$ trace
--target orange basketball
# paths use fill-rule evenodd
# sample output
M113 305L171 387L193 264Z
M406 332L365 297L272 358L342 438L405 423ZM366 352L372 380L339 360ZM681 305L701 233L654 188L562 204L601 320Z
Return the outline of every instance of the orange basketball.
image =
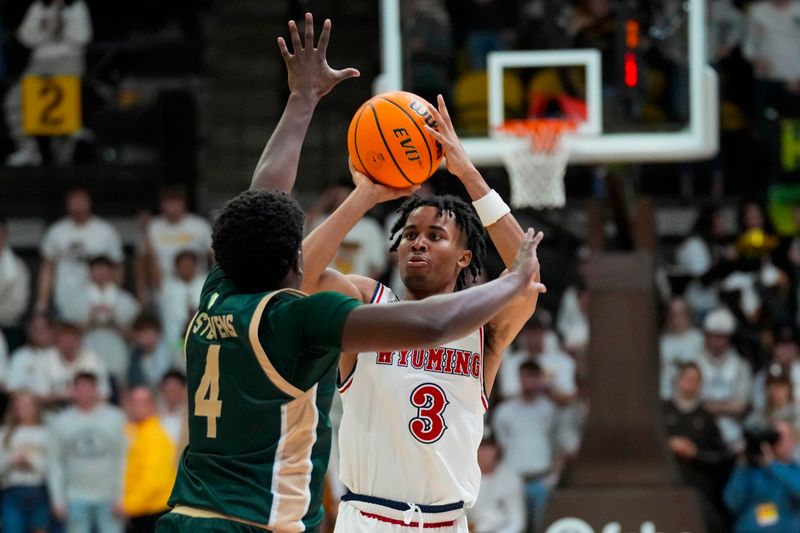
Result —
M348 134L348 148L351 160L358 170L378 182L391 187L402 188L423 182L431 176L439 166L443 156L442 145L423 128L426 124L438 130L437 123L428 108L428 102L416 95L401 90L376 95L363 104L355 114L350 124Z

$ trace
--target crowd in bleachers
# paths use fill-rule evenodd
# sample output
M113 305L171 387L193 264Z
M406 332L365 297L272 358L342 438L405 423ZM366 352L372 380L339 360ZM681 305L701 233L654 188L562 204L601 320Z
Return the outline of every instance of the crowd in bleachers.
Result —
M3 531L54 530L88 531L92 524L100 531L151 531L155 518L165 511L178 454L186 443L187 404L182 341L211 261L208 219L188 212L185 192L175 188L162 190L159 215L142 219L134 257L125 257L117 229L93 213L89 191L75 188L65 197L66 216L49 227L40 245L41 266L34 272L10 250L5 220L0 222L0 382L8 401L0 442L0 504ZM661 389L669 444L685 481L703 492L708 525L715 531L728 531L735 522L745 529L759 516L751 485L771 500L780 527L795 528L799 474L793 435L800 432L800 337L797 332L800 277L800 238L794 229L777 234L760 204L747 204L738 218L722 208L701 213L695 232L679 245L664 272L671 282L663 289L664 331L661 340ZM581 249L576 256L577 276L552 309L540 308L519 336L500 368L478 458L483 475L480 498L468 516L476 533L519 532L542 520L549 494L578 452L587 412L588 291L580 276L589 256ZM546 1L472 0L415 0L406 28L411 58L411 89L433 101L436 93L451 97L460 132L482 132L486 124L485 77L485 53L493 49L522 48L597 47L604 52L604 68L613 69L619 5L608 0L561 2L557 14ZM755 109L754 133L765 135L777 117L797 112L800 71L800 29L781 9L800 13L800 2L775 0L748 3L719 0L710 2L710 57L723 76L723 127L737 128L738 118ZM644 123L685 118L686 101L680 89L685 54L674 35L680 29L682 2L666 0L645 11L647 80L634 118ZM385 245L390 216L385 221L367 218L350 233L334 264L339 270L387 280L401 294ZM522 116L552 104L525 96L532 90L580 98L579 84L559 72L506 84L508 114ZM195 33L189 20L150 28L140 15L128 34L160 35L166 40ZM324 193L309 211L310 228L337 207L348 190L338 187ZM21 154L8 163L37 164L48 157L20 137ZM111 45L109 25L94 24L94 33L106 37L91 53L132 54ZM742 57L752 62L755 102L740 87L750 72ZM333 469L328 483L333 502L339 493ZM93 13L109 12L100 3L87 2ZM45 11L53 2L35 2ZM75 10L82 0L64 3ZM12 91L6 105L17 102Z

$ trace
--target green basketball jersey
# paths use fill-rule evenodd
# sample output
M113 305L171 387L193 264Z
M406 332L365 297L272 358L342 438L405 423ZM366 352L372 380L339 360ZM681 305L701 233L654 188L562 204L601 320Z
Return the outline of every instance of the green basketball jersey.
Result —
M213 268L204 285L198 312L189 324L185 344L189 398L189 443L182 456L176 481L169 504L214 511L239 520L271 529L294 531L313 530L322 522L322 485L330 454L331 427L329 418L344 320L360 302L337 293L320 293L308 297L292 289L259 294L242 294L218 267Z

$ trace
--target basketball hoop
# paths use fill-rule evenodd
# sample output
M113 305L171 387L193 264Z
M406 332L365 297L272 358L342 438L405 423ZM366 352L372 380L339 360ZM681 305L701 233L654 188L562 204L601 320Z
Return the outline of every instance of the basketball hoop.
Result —
M507 121L497 128L496 136L507 142L502 154L503 161L508 173L511 187L511 206L517 208L533 207L538 208L563 207L566 202L564 183L565 168L569 158L569 147L564 135L575 130L576 122L571 120L557 119L524 119Z

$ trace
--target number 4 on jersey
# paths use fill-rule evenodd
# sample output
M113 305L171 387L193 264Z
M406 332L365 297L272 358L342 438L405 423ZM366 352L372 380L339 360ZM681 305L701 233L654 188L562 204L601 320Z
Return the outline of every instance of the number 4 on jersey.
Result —
M417 416L409 420L409 430L416 440L424 444L430 444L439 440L447 429L443 414L449 403L443 389L437 385L430 383L425 383L415 388L410 397L411 404L417 408Z
M219 393L219 359L220 345L211 345L208 350L206 361L205 370L198 388L195 395L195 405L194 416L207 417L207 438L216 438L217 434L217 420L221 415L221 408L222 402L218 399Z

